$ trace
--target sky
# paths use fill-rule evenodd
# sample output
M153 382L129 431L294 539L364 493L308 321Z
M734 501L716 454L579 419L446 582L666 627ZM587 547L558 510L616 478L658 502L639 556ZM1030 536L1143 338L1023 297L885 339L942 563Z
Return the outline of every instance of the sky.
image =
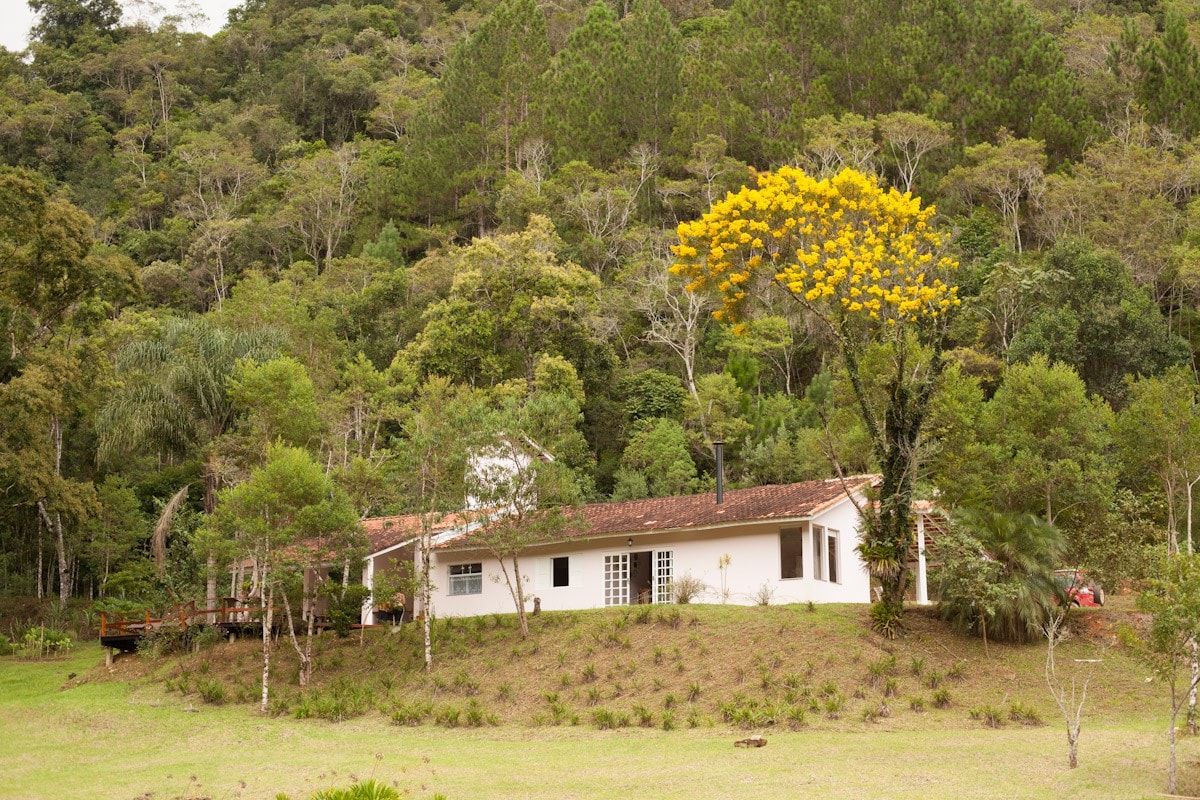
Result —
M26 46L29 29L33 22L33 13L29 10L26 0L0 0L0 46L13 51L23 50ZM196 0L196 4L208 18L198 29L210 35L223 27L229 10L235 6L240 5L241 0ZM175 10L175 0L159 0L169 13ZM123 5L130 5L123 0Z

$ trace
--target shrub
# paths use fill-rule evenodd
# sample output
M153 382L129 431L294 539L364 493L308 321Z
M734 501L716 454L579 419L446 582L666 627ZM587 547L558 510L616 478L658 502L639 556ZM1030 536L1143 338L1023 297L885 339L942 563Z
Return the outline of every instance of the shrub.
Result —
M338 722L365 714L372 704L373 694L370 688L352 683L344 679L338 679L325 689L311 690L300 698L293 713L297 720L312 717Z
M601 708L593 711L592 716L593 722L597 728L602 730L626 727L630 726L630 719L629 715L623 712L615 712Z
M434 713L432 703L417 701L411 702L401 702L395 705L389 715L392 723L401 726L414 726L422 724Z
M981 721L986 727L993 728L1001 728L1004 724L1004 715L998 708L986 705L972 707L969 711L970 718L974 720Z
M1040 726L1044 724L1043 720L1035 709L1030 706L1024 705L1018 702L1013 702L1009 708L1008 716L1011 721L1018 722L1027 726Z
M909 704L911 710L916 713L923 713L925 710L925 698L917 696L910 699Z
M471 699L468 704L465 710L465 724L469 727L481 727L485 725L495 726L499 724L499 719L496 714L487 712L485 708L475 699Z
M845 705L846 700L844 696L839 693L836 693L826 698L824 705L825 714L830 719L835 720L840 718Z
M456 674L453 683L454 688L461 693L469 696L477 694L479 690L479 683L470 678L466 670L460 669Z
M436 724L451 728L458 727L462 713L459 708L451 706L445 706L437 711L434 717Z
M680 604L687 604L696 599L707 590L706 585L698 578L686 572L671 583L672 594L676 602Z
M777 723L777 709L770 704L754 698L750 698L738 693L728 700L721 702L718 708L725 722L744 728L751 728L771 726Z
M70 635L64 632L42 626L38 626L29 629L22 638L21 648L26 656L33 658L40 658L69 651L73 645Z
M309 800L402 800L396 789L377 782L372 779L364 782L356 783L345 789L331 789L315 792Z
M226 701L226 693L224 685L218 680L210 678L204 678L197 681L196 686L196 690L203 702L215 705L223 705Z
M675 720L674 713L670 711L663 711L661 726L664 731L671 731L675 726Z
M678 608L670 608L659 615L658 620L674 631L682 626L682 614Z
M879 659L868 664L869 681L873 687L885 677L894 673L896 666L896 658L894 654L884 658Z
M648 728L654 726L653 712L645 706L640 704L633 705L633 714L637 717L639 726Z
M330 626L340 638L348 637L354 624L359 622L363 604L371 594L371 590L360 584L352 584L345 587L335 584L329 584L327 590L323 592L328 598L327 614L329 618Z
M951 703L951 699L949 691L943 688L933 692L933 705L937 708L942 709L950 707Z

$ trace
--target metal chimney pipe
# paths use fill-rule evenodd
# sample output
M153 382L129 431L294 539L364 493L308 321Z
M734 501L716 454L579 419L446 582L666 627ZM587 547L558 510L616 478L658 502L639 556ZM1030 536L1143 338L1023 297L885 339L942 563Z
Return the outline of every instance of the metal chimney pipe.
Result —
M723 452L723 441L715 441L713 444L715 449L716 465L716 504L722 504L724 488L723 481L723 467L724 463Z

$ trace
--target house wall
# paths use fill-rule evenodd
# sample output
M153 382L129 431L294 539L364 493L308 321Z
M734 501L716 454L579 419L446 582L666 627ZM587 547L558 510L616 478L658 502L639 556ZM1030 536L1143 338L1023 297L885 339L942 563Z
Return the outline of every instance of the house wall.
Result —
M390 549L380 554L373 554L364 561L362 580L363 584L373 589L378 583L395 580L398 576L409 577L415 574L414 558L416 547L415 543L407 543ZM376 606L388 599L373 595L365 602L360 621L365 624L382 624L387 621L381 616L377 616ZM412 619L415 608L415 602L410 593L405 595L404 612L404 619Z
M605 555L671 549L675 579L688 573L702 581L708 589L693 602L721 603L722 572L718 565L724 555L731 557L724 576L727 603L753 605L764 584L771 592L774 604L805 602L870 602L870 581L856 554L858 519L854 505L845 500L808 521L758 522L701 530L632 534L633 546L629 546L630 533L531 548L519 560L522 574L528 579L527 597L538 596L543 610L587 609L605 606ZM434 613L439 616L469 616L490 613L512 613L515 607L498 561L482 551L439 551L433 555ZM838 583L814 579L811 524L838 531ZM804 578L781 579L780 529L800 527L805 531ZM451 565L482 562L482 593L449 596L450 570ZM569 559L569 586L551 587L549 559L566 555Z

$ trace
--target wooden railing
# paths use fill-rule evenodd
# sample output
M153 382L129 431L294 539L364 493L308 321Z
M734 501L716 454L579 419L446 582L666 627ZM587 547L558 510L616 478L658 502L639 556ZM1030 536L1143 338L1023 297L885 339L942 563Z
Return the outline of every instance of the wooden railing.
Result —
M256 617L261 620L262 608L254 606L240 606L224 605L218 608L197 608L197 601L193 600L176 607L174 613L168 613L161 617L152 617L150 612L146 611L141 615L117 615L111 616L102 612L100 618L100 637L136 635L166 627L186 630L190 626L200 626L210 624L214 619L218 624L242 621L253 622Z

